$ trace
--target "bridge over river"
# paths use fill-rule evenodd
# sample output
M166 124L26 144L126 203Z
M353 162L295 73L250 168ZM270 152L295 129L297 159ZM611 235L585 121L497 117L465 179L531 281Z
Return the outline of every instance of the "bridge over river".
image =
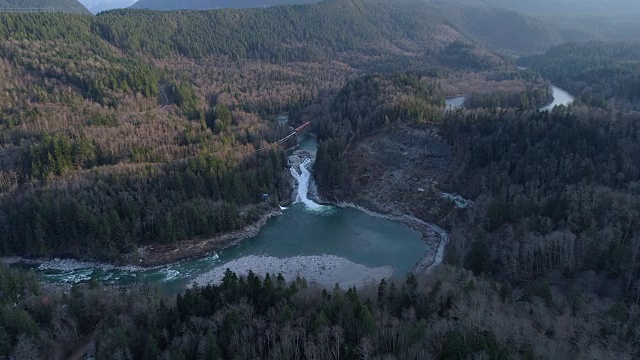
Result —
M255 153L259 153L260 152L265 151L276 145L278 145L282 144L291 139L301 134L309 128L311 124L311 121L309 121L294 129L294 131L287 136L279 140L274 143L264 146L261 148L256 150Z

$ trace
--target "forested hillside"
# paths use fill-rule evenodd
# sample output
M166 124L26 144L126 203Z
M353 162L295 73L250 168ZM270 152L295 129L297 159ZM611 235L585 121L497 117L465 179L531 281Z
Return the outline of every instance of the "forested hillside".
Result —
M220 285L189 290L173 299L152 288L146 287L108 291L95 282L74 287L67 295L47 291L44 297L34 278L22 275L0 266L1 311L0 356L13 356L17 359L61 359L88 344L95 344L95 359L269 359L273 358L294 359L375 359L380 358L457 360L483 358L506 359L601 359L606 358L631 359L638 354L635 336L638 330L637 306L606 302L587 294L567 296L545 285L533 284L524 292L459 269L444 266L430 277L409 276L402 283L380 282L376 288L321 290L309 285L302 278L288 285L281 276L272 275L261 278L251 273L244 279L228 271Z
M321 115L316 130L320 143L315 165L315 177L320 190L333 198L355 200L362 189L355 185L360 181L346 163L345 151L350 146L374 134L381 129L393 128L407 124L420 127L441 122L444 102L442 81L439 77L421 76L417 74L398 73L391 75L371 75L358 78L346 84L332 100L331 106ZM516 108L522 110L536 109L548 102L550 96L548 84L532 72L520 71L491 71L479 78L465 74L457 82L457 89L469 90L466 103L466 108ZM476 81L479 85L473 86Z
M479 3L495 7L507 8L526 13L540 15L586 16L584 15L612 16L631 15L640 13L640 6L637 2L625 0L540 0L536 1L516 0L456 0L469 3Z
M458 160L454 175L446 185L476 199L476 206L451 213L442 221L452 229L446 262L466 267L476 273L444 265L428 276L410 276L400 285L383 281L375 288L324 291L309 286L301 279L289 285L277 276L239 278L229 271L220 285L191 290L173 300L147 287L108 292L95 282L75 287L68 296L47 290L45 298L32 279L0 267L0 285L4 292L2 354L25 358L53 358L70 353L95 339L96 358L183 359L226 358L233 354L242 358L372 358L393 356L404 359L527 358L633 359L638 356L638 259L640 207L638 196L638 118L628 114L614 121L606 121L608 114L579 107L549 113L481 110L442 113L437 86L428 78L402 74L391 76L368 76L348 82L337 96L317 131L322 141L315 171L330 158L342 160L343 178L349 179L345 141L353 144L386 127L405 125L422 129L437 125ZM331 154L331 141L344 147ZM351 180L330 186L355 186ZM203 213L199 212L180 214L180 219Z
M499 113L485 112L452 115L444 120L443 133L460 159L460 167L451 186L478 200L478 204L465 221L473 225L467 234L460 232L452 238L449 257L477 272L498 273L516 282L547 275L551 270L561 270L568 274L577 274L588 269L609 278L610 285L606 291L610 294L619 294L634 302L640 289L640 259L639 255L640 235L636 232L640 221L640 200L638 189L640 174L639 120L637 115L622 115L612 120L607 112L578 110L519 114L509 111ZM457 226L456 232L464 227Z
M446 228L449 241L444 264L428 274L407 275L405 281L355 289L319 289L301 279L288 283L278 275L239 277L228 271L221 283L170 297L147 285L106 289L95 280L71 287L40 285L35 277L0 265L0 359L65 359L92 348L95 359L594 359L635 359L640 357L640 116L632 111L638 102L638 46L634 44L566 44L521 60L530 70L516 70L508 53L520 54L544 50L565 38L545 22L506 10L425 1L333 0L316 4L240 10L162 12L146 10L115 10L94 17L61 13L0 14L0 255L36 258L67 257L137 265L153 246L175 249L250 225L291 199L291 180L285 150L291 143L257 152L292 132L288 126L310 121L320 143L313 171L322 198L353 202L381 212L410 215ZM547 78L580 96L577 104L544 112L535 110L550 97ZM468 108L445 111L445 97L467 95ZM456 193L470 200L460 207L446 195ZM276 116L289 114L288 125L281 125Z
M547 78L577 95L582 102L595 106L604 107L614 106L621 109L640 109L640 42L626 43L586 42L588 43L570 43L557 46L540 55L536 55L519 59L519 63L524 66L528 66L537 71Z
M163 11L170 10L188 9L199 10L230 8L247 8L270 7L278 5L286 5L305 4L319 2L319 0L187 0L183 1L161 0L140 0L131 6L131 8L140 9L163 10Z
M344 154L350 143L358 141L385 126L389 126L402 121L421 123L431 122L440 117L444 100L433 87L423 83L414 77L405 75L395 75L390 78L379 76L370 76L352 81L343 88L333 101L329 112L317 126L317 132L320 142L316 159L314 164L315 178L321 193L341 198L353 189L349 185L355 181L350 176L350 172Z
M638 191L640 182L640 119L635 112L611 112L582 105L557 109L551 112L485 109L442 112L411 111L430 91L421 90L430 82L428 78L397 81L401 78L370 78L349 84L335 99L333 110L318 129L321 140L314 169L321 196L326 199L337 199L392 212L399 210L442 224L450 231L446 262L498 279L517 290L521 297L536 291L550 307L560 296L566 301L575 294L582 300L591 291L619 307L621 318L634 315L640 296L640 195ZM442 199L442 191L461 194L474 202L466 208L457 208ZM403 83L410 86L394 89Z
M450 24L471 21L471 15L433 4L409 1L395 7L380 1L350 2L337 0L313 5L259 9L192 12L113 11L94 17L50 13L1 15L0 108L0 189L2 197L0 248L3 254L30 256L67 256L114 261L134 261L139 247L151 244L178 244L182 240L208 237L248 225L288 196L289 183L281 148L254 156L252 152L286 135L289 130L275 122L275 116L287 111L294 117L311 104L316 106L332 98L350 79L368 72L409 68L441 78L451 71L496 71L510 62L476 45L469 32ZM407 116L429 117L442 103L443 91L431 85ZM260 204L264 192L271 195L269 204Z
M494 48L528 52L539 50L560 42L558 35L547 29L544 24L517 14L496 9L479 9L483 17L478 17L478 11L469 11L453 6L438 5L434 3L402 0L394 3L376 0L364 1L354 1L332 0L313 5L264 9L171 13L114 11L97 18L101 36L120 47L147 52L155 56L166 56L175 52L191 57L201 57L220 53L236 57L259 57L270 60L317 59L330 53L351 50L365 50L380 52L426 50L455 39L469 39L479 41ZM157 21L165 23L176 23L175 27L160 26L153 32L145 31ZM505 20L517 16L512 23L505 24ZM515 33L511 26L519 27Z
M550 103L553 99L551 88L546 80L541 77L538 73L533 71L520 69L516 71L505 71L487 75L485 79L492 82L491 88L483 91L471 91L467 93L466 99L464 105L467 108L517 108L529 110L534 109L538 109ZM519 85L520 91L513 91Z
M263 193L270 193L275 203L281 195L288 198L288 184L281 179L284 164L280 150L256 156L248 156L267 141L273 142L289 131L270 119L270 114L281 110L275 104L266 113L264 103L273 104L283 98L296 102L301 98L273 93L249 97L239 90L256 77L232 83L227 80L245 67L237 62L227 68L228 72L212 74L207 83L197 86L175 68L161 68L143 56L125 55L92 33L93 17L53 14L11 15L2 17L2 59L0 66L1 88L1 142L2 224L11 234L2 239L1 253L31 256L68 256L118 261L145 243L172 243L233 230L253 222L271 207L268 203L257 207ZM25 228L14 227L17 221Z
M137 51L157 57L166 57L176 54L198 58L214 55L226 55L238 58L257 57L269 60L307 60L337 52L351 50L365 50L381 52L426 50L456 40L471 40L494 49L528 53L545 49L562 41L562 37L545 23L511 11L484 7L467 7L410 0L391 2L375 0L359 0L355 1L331 0L317 4L300 6L285 6L266 9L209 11L203 12L162 12L114 10L92 19L90 32L123 49ZM68 26L73 26L75 20L67 19Z
M0 0L0 13L4 10L39 10L37 9L47 10L51 9L56 11L76 13L89 14L86 8L81 3L76 0Z
M441 135L449 144L454 158L449 177L439 186L449 192L461 193L477 202L473 208L460 212L441 212L453 231L448 252L450 262L481 273L495 274L514 283L543 277L553 270L575 275L585 271L592 271L611 280L608 291L634 302L640 291L640 235L636 230L640 224L640 199L638 191L640 180L640 119L636 113L621 113L614 117L608 112L583 106L550 112L510 110L437 111L437 99L425 80L402 76L389 78L370 77L348 84L335 99L332 110L318 128L320 143L315 168L320 193L331 199L363 200L358 195L366 192L368 175L352 170L368 160L347 156L350 148L380 129L397 128L402 124L418 128L437 126ZM409 198L411 212L418 213L425 211L423 201ZM432 212L440 207L431 204L431 219L442 221ZM427 137L418 146L430 147ZM424 166L417 157L417 163L406 166ZM380 177L380 170L373 170Z
M475 87L507 88L507 92L469 92L472 107L510 106L525 109L535 108L549 96L543 80L534 73L509 71L509 60L485 50L473 42L473 38L486 38L515 50L532 39L493 37L493 30L473 35L471 29L501 13L485 9L478 18L472 10L411 1L394 4L376 1L350 2L336 0L317 4L261 10L233 10L190 12L116 11L93 17L65 14L3 14L0 18L2 60L0 64L1 189L0 246L1 253L31 256L68 256L120 261L147 244L176 244L185 239L208 237L250 224L289 194L282 148L255 156L252 152L286 135L289 130L277 124L274 116L288 111L296 121L320 119L317 131L322 142L317 163L319 188L348 190L351 184L342 155L349 145L394 122L405 121L415 124L439 122L445 94L471 90L466 79L479 82ZM633 96L632 78L634 47L601 48L594 66L619 69L620 82L608 85L631 101ZM391 72L400 68L415 69L413 75L359 76L371 72ZM271 204L259 204L263 193L271 194ZM465 79L449 89L452 75ZM561 57L563 46L544 55ZM544 74L554 79L552 71L539 66ZM531 30L543 42L548 36ZM591 103L585 90L583 102ZM555 62L542 59L541 65Z
M640 15L640 3L632 0L539 0L535 1L519 0L448 0L467 6L484 6L495 7L520 12L544 22L566 41L585 41L593 39L616 41L640 40L640 24L637 20Z

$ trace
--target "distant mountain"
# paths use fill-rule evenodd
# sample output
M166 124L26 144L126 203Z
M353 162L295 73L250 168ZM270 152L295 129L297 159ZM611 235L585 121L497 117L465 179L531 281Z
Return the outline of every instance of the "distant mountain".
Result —
M89 11L95 14L104 11L121 8L125 8L129 7L134 4L137 0L79 0Z
M88 13L88 10L80 3L76 0L0 0L0 12L5 11L34 11L43 10L41 11L52 10L64 12L84 13Z
M640 2L633 0L537 0L533 1L527 0L476 0L477 2L491 6L505 8L537 15L586 16L617 16L640 12Z
M311 59L328 50L339 51L373 48L391 51L396 48L411 50L439 48L438 44L459 40L474 42L490 49L498 49L518 53L540 52L564 41L546 22L513 11L483 6L459 6L455 4L439 4L428 1L404 0L329 0L317 3L297 6L278 6L265 9L232 9L192 12L153 12L146 10L116 10L98 17L100 35L115 45L128 50L139 51L162 57L177 53L191 57L203 57L214 54L222 54L234 57L259 57L273 59L300 59L303 53ZM161 4L185 7L198 1L203 6L204 0L176 1L154 0L155 9L162 9ZM206 7L232 3L208 0ZM151 0L142 0L133 6L138 7Z
M201 10L223 8L245 8L268 7L279 5L283 5L306 4L319 2L321 0L139 0L130 8L160 10L171 10L188 9Z
M566 41L585 41L595 39L617 41L639 40L640 28L640 1L634 0L502 0L432 0L436 3L445 4L457 4L463 7L487 7L514 11L534 17L547 23L547 27L558 33Z
M455 9L458 16L451 15L456 27L464 32L472 39L490 49L497 50L508 50L516 52L526 52L538 49L544 49L551 44L558 44L565 41L561 35L546 22L518 12L504 9L484 6L470 6Z

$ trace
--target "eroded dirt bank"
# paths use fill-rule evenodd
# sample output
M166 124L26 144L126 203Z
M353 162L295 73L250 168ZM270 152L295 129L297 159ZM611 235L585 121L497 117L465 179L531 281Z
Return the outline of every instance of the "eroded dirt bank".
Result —
M140 248L138 265L144 267L151 267L169 264L183 260L199 257L213 252L222 250L236 245L246 239L255 236L266 223L269 218L280 215L281 211L277 209L273 209L261 217L256 223L249 225L242 229L223 234L207 239L182 241L174 245L151 245Z
M341 193L323 194L327 199L354 203L377 212L388 214L407 214L428 222L439 223L456 206L452 202L442 198L441 193L452 170L453 159L449 146L438 134L435 128L418 129L400 124L391 128L387 128L351 146L346 155L349 169L349 188Z
M404 125L399 125L384 129L375 134L352 145L346 154L349 171L349 187L347 191L323 194L316 201L343 207L351 207L366 212L370 215L404 223L422 233L423 238L429 247L422 259L415 267L413 271L420 272L427 271L442 261L448 239L446 231L435 224L442 224L451 212L456 210L456 203L442 196L446 180L450 177L453 166L453 158L449 146L439 135L435 128L424 128L418 129Z

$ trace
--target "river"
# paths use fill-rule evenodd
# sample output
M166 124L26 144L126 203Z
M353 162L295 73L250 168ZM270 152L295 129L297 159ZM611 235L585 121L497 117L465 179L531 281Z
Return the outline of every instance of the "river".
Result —
M575 101L575 98L566 91L554 85L551 85L553 99L552 103L546 106L539 109L541 111L550 111L556 106L564 105L565 106L569 105ZM466 100L466 96L459 96L457 97L449 98L445 100L447 110L454 110L463 107Z
M463 107L463 105L466 100L466 96L457 96L459 97L449 98L445 100L446 108L448 110L452 110L457 109Z
M421 260L428 248L420 233L404 224L371 216L355 209L318 205L307 197L310 175L307 169L311 163L307 161L303 170L296 169L295 175L300 183L293 204L282 210L282 214L270 219L256 236L243 241L240 245L221 252L152 269L120 269L79 264L73 269L62 270L55 262L40 264L17 264L13 266L36 271L45 281L74 283L96 279L108 284L125 285L148 282L159 283L170 293L178 292L195 281L201 284L216 281L227 267L239 273L246 273L250 268L257 272L281 272L291 280L299 274L328 287L338 282L344 287L355 286L378 281L382 278L403 277ZM300 139L299 148L315 155L316 143L314 138L307 136Z
M562 105L566 106L571 104L575 101L574 97L564 90L552 84L552 89L553 99L552 103L540 109L540 111L551 111L554 107Z
M195 282L202 284L219 281L225 268L230 268L239 273L245 273L251 269L258 273L282 273L291 280L299 275L328 287L338 282L344 287L376 282L383 278L401 278L423 258L430 246L423 241L421 233L404 224L369 215L359 210L320 205L308 198L311 161L307 160L301 167L290 172L299 184L294 203L283 210L281 215L270 219L255 237L247 239L237 246L218 253L150 269L116 268L106 265L72 262L18 263L13 266L27 270L33 270L47 282L58 283L75 283L95 279L110 285L128 285L144 283L158 283L170 293L180 292L187 286ZM553 86L553 103L539 110L544 111L559 105L568 105L575 99L563 89ZM317 146L315 138L306 135L299 138L298 149L303 150L315 157ZM462 107L465 100L464 96L447 99L447 109Z

